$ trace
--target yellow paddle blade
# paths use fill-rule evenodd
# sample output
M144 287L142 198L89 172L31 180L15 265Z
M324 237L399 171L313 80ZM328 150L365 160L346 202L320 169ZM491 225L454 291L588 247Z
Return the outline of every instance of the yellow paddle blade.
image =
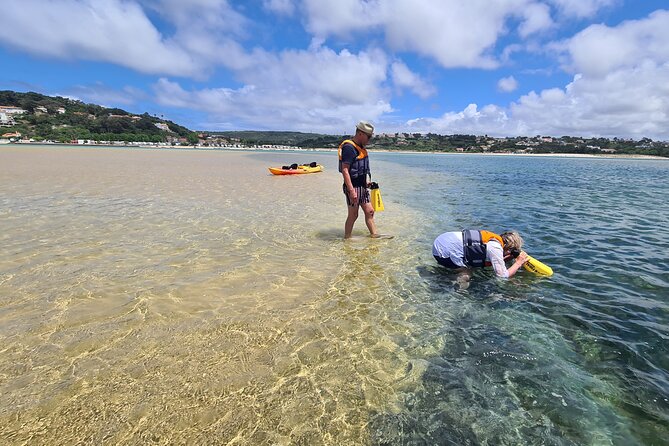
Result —
M375 189L371 189L371 193L370 198L374 211L382 211L384 210L384 206L381 195L380 191L381 190L377 188Z

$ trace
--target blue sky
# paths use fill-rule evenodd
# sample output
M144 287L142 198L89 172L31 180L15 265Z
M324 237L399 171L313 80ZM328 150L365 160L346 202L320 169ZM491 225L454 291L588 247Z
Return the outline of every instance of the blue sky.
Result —
M0 33L0 89L59 95L137 113L150 112L195 130L285 130L339 134L350 133L358 120L370 120L380 132L462 133L497 136L565 135L669 139L669 1L647 0L258 0L3 0Z

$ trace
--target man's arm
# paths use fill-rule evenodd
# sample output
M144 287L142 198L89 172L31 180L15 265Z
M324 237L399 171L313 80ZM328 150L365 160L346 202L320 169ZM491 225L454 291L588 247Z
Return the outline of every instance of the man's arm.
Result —
M342 175L344 179L344 183L350 200L356 205L358 199L356 191L352 184L350 173L350 164L342 163Z
M521 253L515 260L514 264L509 268L508 269L508 277L512 277L522 266L527 260L527 255L525 252L521 252Z
M489 255L492 266L497 276L504 278L509 278L515 275L518 270L527 261L527 254L523 252L516 258L512 266L507 269L505 263L501 246L496 242L489 242L487 245Z

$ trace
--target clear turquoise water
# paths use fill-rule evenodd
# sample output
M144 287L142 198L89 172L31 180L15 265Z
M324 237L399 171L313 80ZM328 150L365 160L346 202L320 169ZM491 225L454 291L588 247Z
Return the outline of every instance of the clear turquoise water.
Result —
M341 241L345 211L335 153L189 151L9 147L0 150L0 444L269 444L660 445L669 437L669 282L666 228L669 218L666 202L669 161L371 153L375 180L380 183L387 211L377 215L379 230L396 236L392 240L368 240L362 221L355 227L355 241ZM431 255L431 242L441 232L465 227L520 230L529 253L552 267L556 274L547 280L523 271L509 281L497 280L490 271L477 271L468 289L455 288L453 275L437 266ZM325 173L287 178L269 176L266 166L313 161L325 164Z
M416 229L416 245L427 248L439 232L477 226L493 230L516 229L525 237L527 251L553 268L555 274L550 280L523 273L504 283L492 278L490 273L477 273L467 291L454 291L451 276L425 259L416 286L424 291L411 296L430 322L412 333L414 348L436 337L445 338L441 352L427 359L422 390L406 397L406 410L395 416L379 415L379 438L396 435L403 443L470 444L667 444L669 431L669 239L665 233L669 219L668 161L563 158L401 155L381 154L375 158L394 162L393 167L421 179L408 182L385 171L382 189L393 191L391 200L414 208L425 218Z

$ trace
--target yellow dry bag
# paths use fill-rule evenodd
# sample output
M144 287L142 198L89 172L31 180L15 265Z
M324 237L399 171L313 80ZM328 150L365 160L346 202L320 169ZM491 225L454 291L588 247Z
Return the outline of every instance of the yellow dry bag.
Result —
M539 275L550 276L554 273L551 268L543 263L528 255L527 260L523 265L526 270L534 273Z
M370 198L374 211L378 212L384 210L384 206L378 184L372 181L370 188L371 190L371 194Z

